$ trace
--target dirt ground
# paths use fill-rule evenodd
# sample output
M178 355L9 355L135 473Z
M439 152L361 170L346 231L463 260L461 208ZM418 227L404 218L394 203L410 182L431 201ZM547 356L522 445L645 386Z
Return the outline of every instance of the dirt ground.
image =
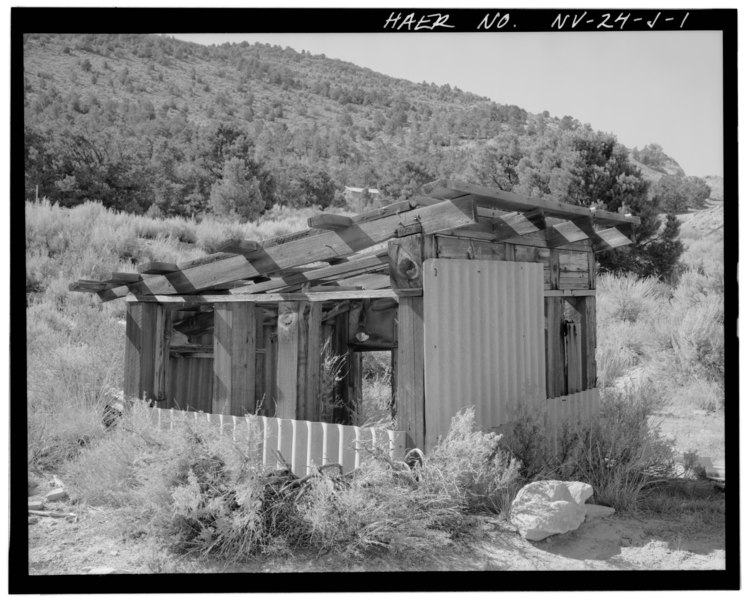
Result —
M721 570L725 568L725 532L721 529L686 533L691 530L677 517L669 520L618 515L586 521L576 531L551 537L541 542L526 542L507 522L495 517L480 517L470 535L449 548L433 552L428 558L404 560L385 556L356 561L342 561L340 557L296 556L292 558L259 558L251 562L230 564L180 557L159 548L145 535L139 538L124 537L117 525L119 516L116 510L59 505L55 509L76 513L78 520L46 517L29 517L29 575L72 574L87 574L94 568L111 568L117 572L134 574L167 573L386 571L588 570Z

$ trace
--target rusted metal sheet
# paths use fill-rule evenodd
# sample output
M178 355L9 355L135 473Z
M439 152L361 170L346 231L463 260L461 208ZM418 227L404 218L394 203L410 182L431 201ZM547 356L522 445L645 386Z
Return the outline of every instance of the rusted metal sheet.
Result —
M538 404L545 398L545 374L543 264L476 260L428 259L424 265L424 329L426 408L426 448L432 447L439 437L448 431L451 418L464 407L475 406L477 427L486 429L508 423L517 415L520 408Z
M393 460L403 460L405 448L405 432L399 431L259 416L237 416L167 409L151 408L151 419L161 429L172 431L182 423L197 423L204 422L220 429L226 435L231 435L234 442L247 443L251 455L256 455L266 468L274 469L283 467L278 456L279 452L297 476L309 475L315 468L329 464L340 464L344 473L357 469L373 448L383 451Z
M187 410L210 411L212 404L214 374L213 369L213 358L200 358L185 356L183 357L171 357L169 361L169 376L167 386L167 407Z

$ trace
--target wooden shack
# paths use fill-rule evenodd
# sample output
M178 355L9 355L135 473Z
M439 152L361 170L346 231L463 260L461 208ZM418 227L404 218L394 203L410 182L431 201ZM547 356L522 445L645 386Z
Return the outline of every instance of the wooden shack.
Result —
M232 239L223 243L218 253L181 264L150 263L138 266L139 273L114 273L105 281L81 280L70 285L73 290L97 293L104 302L120 298L127 300L124 388L127 395L150 398L157 406L235 415L254 414L312 421L350 422L362 395L361 353L381 349L392 352L394 414L398 429L406 432L406 447L428 448L445 432L451 417L464 406L475 406L479 426L493 429L509 422L524 408L537 407L552 399L566 399L596 388L595 252L628 244L636 217L519 195L455 181L441 180L423 187L420 196L351 217L322 212L308 220L309 229L261 242ZM325 368L335 356L340 358L339 377L331 379Z

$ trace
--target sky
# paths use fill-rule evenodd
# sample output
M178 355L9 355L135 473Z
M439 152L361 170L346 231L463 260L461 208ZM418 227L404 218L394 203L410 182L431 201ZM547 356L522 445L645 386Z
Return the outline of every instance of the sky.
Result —
M572 116L598 130L614 133L619 141L630 148L659 143L667 154L675 158L689 176L723 175L722 107L723 103L722 63L722 34L718 31L669 31L616 32L499 33L495 32L449 33L291 34L180 34L173 37L205 44L244 41L276 44L344 60L381 73L415 82L446 83L505 104L514 104L535 114L547 110L555 117Z

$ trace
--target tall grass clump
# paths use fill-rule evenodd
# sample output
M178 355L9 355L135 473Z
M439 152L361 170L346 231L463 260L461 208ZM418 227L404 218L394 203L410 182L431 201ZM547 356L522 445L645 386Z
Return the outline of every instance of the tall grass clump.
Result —
M546 479L577 480L590 484L594 490L594 501L623 511L634 510L640 493L654 479L670 476L673 465L673 448L652 423L652 414L660 405L660 400L653 386L642 386L625 390L608 390L603 394L600 413L594 417L577 421L563 421L555 427L547 426L543 414L528 412L514 422L503 442L504 446L519 462L519 472L524 482Z

